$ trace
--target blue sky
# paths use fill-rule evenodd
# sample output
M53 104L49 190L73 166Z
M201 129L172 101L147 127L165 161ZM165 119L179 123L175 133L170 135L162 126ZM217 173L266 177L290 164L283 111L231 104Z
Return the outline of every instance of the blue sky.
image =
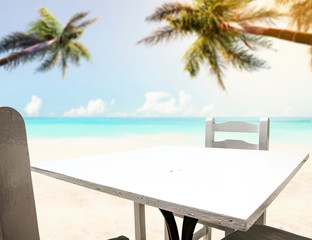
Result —
M258 54L268 61L271 69L248 73L229 68L225 73L224 80L228 92L222 91L218 86L214 77L209 74L209 69L203 66L198 77L192 79L184 69L182 57L188 46L192 42L192 38L184 39L149 47L142 45L136 45L136 42L163 24L153 24L143 21L158 6L168 0L104 0L68 0L64 1L32 0L11 0L1 2L0 27L0 38L14 31L26 31L30 22L38 18L37 10L41 5L47 8L64 24L75 12L90 11L89 18L100 16L98 22L88 28L80 40L88 47L92 55L91 63L83 61L80 68L73 66L68 69L66 77L62 79L60 69L56 68L46 73L36 73L37 62L25 65L10 71L0 68L0 82L1 86L0 105L10 106L16 109L24 116L38 116L42 117L55 116L155 116L159 117L204 116L279 116L312 117L312 73L310 69L310 61L309 48L305 46L278 40L274 42L274 51L263 51Z

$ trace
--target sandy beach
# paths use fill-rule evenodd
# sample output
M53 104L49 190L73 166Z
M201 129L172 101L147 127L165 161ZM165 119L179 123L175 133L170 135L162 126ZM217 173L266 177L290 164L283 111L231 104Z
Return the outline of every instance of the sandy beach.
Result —
M35 173L32 173L39 227L41 239L50 240L54 239L63 240L92 239L107 239L120 235L125 235L134 240L133 206L133 202L77 186ZM48 139L32 138L28 140L31 162L38 162L115 152L124 151L162 145L204 146L198 140L194 141L190 138L172 134L164 134L162 135L140 136L129 136L121 138L84 138L62 139ZM267 210L267 224L276 227L300 234L312 238L312 162L310 158L300 171ZM151 207L146 207L147 239L163 239L163 221L159 210ZM312 152L312 146L292 145L278 145L270 144L270 150L295 151ZM213 234L213 239L222 239L222 232L215 230Z

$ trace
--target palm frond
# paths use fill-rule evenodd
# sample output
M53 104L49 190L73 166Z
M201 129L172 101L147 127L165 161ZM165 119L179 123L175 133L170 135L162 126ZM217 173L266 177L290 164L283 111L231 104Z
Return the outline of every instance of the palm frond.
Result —
M308 31L312 26L312 1L308 0L304 0L306 1L302 1L295 3L293 3L290 9L289 15L292 17L292 22L291 20L292 25L296 25L298 30Z
M233 66L241 70L251 71L258 70L262 68L269 68L267 62L254 56L253 54L250 54L248 50L242 48L238 48L232 51L228 51L227 54L230 61Z
M188 71L192 77L196 76L200 69L200 65L207 61L209 66L210 66L210 70L214 76L216 76L219 86L225 91L225 87L222 78L223 73L222 68L224 68L222 61L219 57L215 49L215 42L205 37L200 37L194 41L184 55L183 59L185 63L185 67L184 70Z
M276 3L281 4L287 4L291 2L293 2L293 0L275 0Z
M191 13L195 11L196 11L192 6L192 5L186 2L184 3L176 2L172 2L174 3L165 3L160 7L157 8L153 14L146 18L146 21L160 21L165 19L169 16L171 15L175 15L180 13L183 11L187 13Z
M36 71L40 72L44 72L49 70L53 68L53 67L57 65L60 59L60 51L57 51L57 50L48 54L48 56L46 56L43 62L36 70ZM57 49L56 47L55 49Z
M59 36L62 30L62 27L59 21L55 18L53 14L48 11L47 9L43 7L39 9L40 19L30 24L31 28L25 33L47 40L49 40L55 38Z
M64 49L64 53L65 52L68 59L71 63L77 66L79 66L81 57L83 57L87 60L91 59L90 58L90 54L87 48L78 42L70 42L69 45L68 43Z
M225 90L225 86L222 77L223 79L223 73L222 68L224 68L224 66L219 58L218 53L217 53L215 48L211 48L210 51L207 51L207 58L209 62L210 67L210 71L216 76L218 84L222 89L223 90Z
M307 32L308 31L312 28L312 1L310 0L275 0L276 3L283 6L288 7L287 16L290 17L290 25L292 25L296 27L299 31L303 31Z
M61 64L62 76L63 80L66 74L66 71L68 66L67 64L68 56L66 52L67 51L62 50L61 53Z
M79 13L73 16L68 22L64 28L62 32L60 37L60 41L64 44L80 37L83 33L85 28L90 25L97 21L98 18L97 18L86 20L78 24L78 22L88 14L88 12L83 12L85 13ZM74 25L77 24L79 25Z
M65 45L70 42L81 37L84 31L85 30L81 29L71 28L73 29L68 29L63 31L60 37L60 43L63 45Z
M230 19L230 21L239 22L247 22L251 23L258 22L263 22L267 24L274 24L274 20L285 15L274 10L268 9L259 9L255 7L253 8L243 9L239 9L238 11L233 13Z
M264 38L263 37L249 34L243 34L239 35L239 38L244 44L246 46L250 49L253 50L257 50L260 48L272 49L273 43L272 45L272 41Z
M252 50L256 50L255 46L269 47L265 41L263 43L261 38L257 38L252 36L247 36L249 35L244 36L246 44L242 45L240 41L237 41L235 35L232 41L228 41L228 39L223 39L228 37L227 34L224 34L223 37L218 38L217 43L216 49L222 54L224 61L232 65L232 66L241 70L252 71L257 70L261 68L268 68L267 62L254 56L254 55L250 53L251 45L254 45ZM240 35L238 39L243 38Z
M183 61L185 62L185 66L184 70L188 71L191 76L194 77L199 73L200 69L200 65L203 63L204 59L204 55L202 49L204 39L200 37L193 42L185 53L183 57Z
M20 32L15 32L3 38L0 42L0 53L6 52L19 50L24 49L33 45L43 42L43 40L33 36Z
M22 64L26 64L35 60L39 60L45 57L46 51L43 49L38 51L26 54L21 55L13 60L7 62L3 67L8 70L11 70L21 65Z
M72 44L67 44L65 49L64 50L66 54L67 58L70 62L71 63L75 65L76 66L80 66L80 61L81 55L79 54L79 50Z
M226 15L236 9L245 8L249 3L253 1L254 0L220 0L222 1L214 0L208 0L206 1L200 0L195 2L197 2L198 9L199 8L202 10L208 11L211 13L217 13L221 15L226 19L227 17Z
M84 58L88 61L90 61L91 57L91 55L88 49L85 45L80 42L76 41L72 41L71 43L77 50L75 51L79 52L80 56Z
M78 29L83 29L92 24L96 22L99 18L97 18L99 17L95 18L84 21L75 27Z
M147 45L153 45L158 43L162 41L168 41L174 38L178 37L179 32L178 30L173 28L170 26L166 26L164 27L159 29L150 34L148 37L144 38L137 42L137 44L139 44L143 43Z
M45 8L44 7L40 7L38 11L39 11L40 16L42 20L48 23L53 23L53 24L61 26L61 24L53 14Z
M74 27L75 24L79 21L85 17L90 13L88 12L81 12L74 15L74 16L70 18L66 25L65 24L64 31L65 31L70 28Z

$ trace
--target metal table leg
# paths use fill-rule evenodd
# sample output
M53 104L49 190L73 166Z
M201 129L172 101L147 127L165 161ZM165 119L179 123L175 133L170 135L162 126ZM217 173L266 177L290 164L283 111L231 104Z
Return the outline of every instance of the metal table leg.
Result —
M160 210L163 215L164 216L168 232L169 238L169 240L180 240L178 230L175 219L173 213L165 210L160 209ZM182 229L182 233L181 240L192 240L193 235L194 231L196 225L198 220L190 217L184 216Z

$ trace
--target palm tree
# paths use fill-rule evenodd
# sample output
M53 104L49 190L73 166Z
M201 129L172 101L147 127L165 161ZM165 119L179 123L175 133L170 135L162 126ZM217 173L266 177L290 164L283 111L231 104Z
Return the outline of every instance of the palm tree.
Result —
M158 22L164 20L169 24L157 30L147 37L137 42L149 45L157 44L160 41L173 39L179 36L184 36L190 34L196 35L196 39L186 52L183 58L185 62L185 69L189 72L191 76L196 76L200 69L200 64L208 63L212 72L217 77L218 83L222 89L226 89L222 80L223 70L227 64L231 64L235 67L240 69L249 71L259 69L267 66L266 62L256 57L249 52L255 50L259 47L265 47L270 48L271 45L269 41L262 38L261 36L267 36L312 45L312 34L305 33L281 29L264 27L255 25L255 21L270 24L274 18L282 15L272 10L252 6L253 0L193 0L192 3L184 2L166 3L156 9L153 14L146 18L147 21L153 21Z
M63 78L64 76L69 62L75 65L79 65L81 57L87 60L90 60L90 53L86 46L77 40L83 33L86 27L95 22L97 19L91 19L80 22L81 20L87 16L88 12L76 13L68 22L63 29L62 26L58 20L47 9L43 7L39 9L40 19L31 24L31 28L26 32L15 32L3 38L0 42L0 53L9 52L10 54L6 57L0 59L0 66L10 69L17 67L22 63L38 60L42 61L41 65L36 70L43 72L51 69L59 64L61 66Z

